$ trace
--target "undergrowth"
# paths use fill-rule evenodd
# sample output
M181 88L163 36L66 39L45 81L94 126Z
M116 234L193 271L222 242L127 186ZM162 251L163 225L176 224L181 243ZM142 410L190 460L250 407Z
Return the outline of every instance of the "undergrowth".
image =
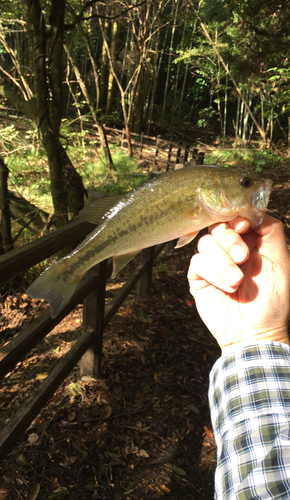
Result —
M264 149L257 149L253 147L247 148L217 149L206 154L205 163L210 164L216 164L227 167L240 167L252 169L258 172L278 171L282 169L290 172L290 158L278 154L272 151Z
M32 203L48 212L52 209L52 201L50 189L49 169L46 154L39 138L37 131L28 131L24 134L11 125L0 130L0 145L3 157L9 168L9 189L19 193ZM88 137L88 131L83 132L86 136L86 141L82 141L82 133L68 132L67 126L64 131L66 136L62 134L62 142L72 163L81 176L87 191L101 191L111 194L119 194L140 186L146 179L138 167L135 159L129 157L127 153L114 144L110 149L117 175L111 175L107 169L104 155L99 147L95 147L97 142Z
M146 180L146 176L140 170L135 159L128 156L127 152L120 149L119 145L111 145L110 150L117 173L114 177L108 172L104 156L98 142L93 134L87 130L77 131L70 127L67 121L64 121L61 133L61 140L73 164L82 177L87 191L101 191L111 194L119 194L138 187ZM49 171L46 154L42 146L38 131L27 127L27 122L24 123L27 128L25 132L16 129L14 125L2 128L0 132L0 145L3 158L9 169L9 189L18 192L32 203L49 212L52 208L52 201L50 189ZM290 159L271 151L252 148L239 148L218 149L206 153L205 163L221 165L231 167L240 167L249 168L261 173L281 170L290 172Z

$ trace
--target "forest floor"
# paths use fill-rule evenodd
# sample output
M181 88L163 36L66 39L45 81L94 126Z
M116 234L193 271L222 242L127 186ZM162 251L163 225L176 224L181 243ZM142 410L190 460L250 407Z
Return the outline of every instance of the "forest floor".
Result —
M210 369L221 353L218 346L199 318L188 290L186 275L191 256L197 245L193 243L176 251L169 244L156 260L152 278L150 295L145 297L129 296L104 333L102 371L100 379L79 378L77 366L27 430L0 466L0 500L30 499L85 500L97 499L118 500L127 498L131 500L155 500L166 498L173 500L213 500L213 479L216 461L216 448L211 426L207 395ZM82 307L80 306L69 315L7 376L0 386L0 423L2 427L17 411L81 334ZM0 333L3 345L47 306L41 302L28 299L21 288L17 294L5 296L0 305L1 320ZM283 220L288 240L290 235L290 189L289 174L281 169L279 173L268 173L275 182L268 213ZM107 302L130 275L129 265L116 280L108 282Z

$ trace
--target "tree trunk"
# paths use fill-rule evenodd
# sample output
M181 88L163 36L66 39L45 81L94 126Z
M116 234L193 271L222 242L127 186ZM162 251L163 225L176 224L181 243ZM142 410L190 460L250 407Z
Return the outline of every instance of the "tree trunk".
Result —
M100 82L100 107L103 111L105 109L106 103L107 91L106 93L107 73L107 53L105 41L107 36L108 36L108 29L109 25L107 20L104 21L103 38L102 50L101 61Z
M108 80L107 98L106 105L106 113L109 114L111 113L114 92L114 75L110 67L110 70ZM118 24L116 20L113 23L112 27L111 40L111 55L113 64L115 64L116 58L117 39L118 35Z
M76 216L83 206L83 198L85 191L81 177L75 170L59 140L59 131L62 115L62 67L64 16L65 0L52 0L51 14L50 18L51 26L51 35L48 54L46 42L48 38L42 11L39 0L22 0L26 12L27 28L33 53L36 89L36 96L38 108L38 125L40 129L44 146L47 153L50 172L51 191L55 212L57 228L67 223L69 217ZM50 87L48 87L47 62L47 57L49 62L49 79Z
M228 92L228 75L226 72L225 94L224 103L223 123L223 148L225 148L226 133L227 115L227 110Z
M163 124L165 111L167 94L169 89L169 84L171 65L173 50L173 46L174 36L176 28L177 17L179 2L179 0L175 0L176 6L173 5L172 12L174 16L173 20L173 24L171 32L170 48L169 49L168 63L166 77L166 81L165 85L163 103L161 121L163 126Z
M0 254L4 253L13 249L13 246L11 232L11 226L9 206L8 187L8 178L9 172L8 168L0 156L0 218Z

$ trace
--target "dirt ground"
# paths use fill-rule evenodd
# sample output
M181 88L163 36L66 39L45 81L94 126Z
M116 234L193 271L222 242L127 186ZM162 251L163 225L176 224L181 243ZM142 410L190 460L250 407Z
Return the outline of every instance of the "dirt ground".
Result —
M209 373L213 364L220 354L218 346L199 318L188 290L186 275L190 259L197 243L193 243L178 250L168 246L158 258L154 269L150 295L142 298L132 294L106 329L104 336L102 374L98 380L85 377L79 380L77 367L63 383L0 466L0 500L35 499L81 500L106 499L155 500L165 498L172 500L212 500L216 450L210 419L207 395ZM79 306L32 351L0 385L0 423L2 427L21 406L81 334L81 306ZM2 345L10 339L46 305L28 298L20 286L17 294L5 296L0 305L1 319L0 331ZM290 237L290 188L289 175L281 170L279 174L268 173L275 183L268 211L283 221L287 237ZM108 302L131 273L128 267L116 280L109 282L107 293Z

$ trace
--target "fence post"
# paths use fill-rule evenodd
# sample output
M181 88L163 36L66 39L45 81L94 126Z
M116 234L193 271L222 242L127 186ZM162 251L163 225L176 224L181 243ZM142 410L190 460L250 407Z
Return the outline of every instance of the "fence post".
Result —
M156 247L151 247L143 250L141 254L141 264L145 263L143 262L148 262L148 266L147 269L138 282L137 287L137 295L148 295L149 293L150 286L151 282L152 271L154 258L154 248Z
M184 166L187 163L188 159L189 152L190 146L189 144L186 144L185 148L184 159Z
M158 164L157 163L157 159L159 150L159 144L161 136L159 134L156 139L156 148L154 161L154 165Z
M170 168L170 161L171 157L172 149L173 146L171 142L170 141L169 147L167 161L166 167L166 171L168 171Z
M192 154L192 159L195 160L197 159L198 151L198 149L196 148L194 148Z
M203 165L204 163L204 159L205 153L203 152L199 152L198 155L198 163L199 165Z
M178 149L176 155L176 162L174 163L180 163L180 159L181 151L182 143L180 142L178 142Z
M85 298L83 308L83 332L94 331L95 333L94 342L82 357L80 367L80 376L87 375L93 377L98 377L100 373L102 352L103 330L105 303L106 279L107 261L103 261L96 267L91 270L91 272L98 273L99 281L98 287Z
M140 139L139 154L139 160L143 159L142 158L142 154L143 142L143 133L142 131Z

